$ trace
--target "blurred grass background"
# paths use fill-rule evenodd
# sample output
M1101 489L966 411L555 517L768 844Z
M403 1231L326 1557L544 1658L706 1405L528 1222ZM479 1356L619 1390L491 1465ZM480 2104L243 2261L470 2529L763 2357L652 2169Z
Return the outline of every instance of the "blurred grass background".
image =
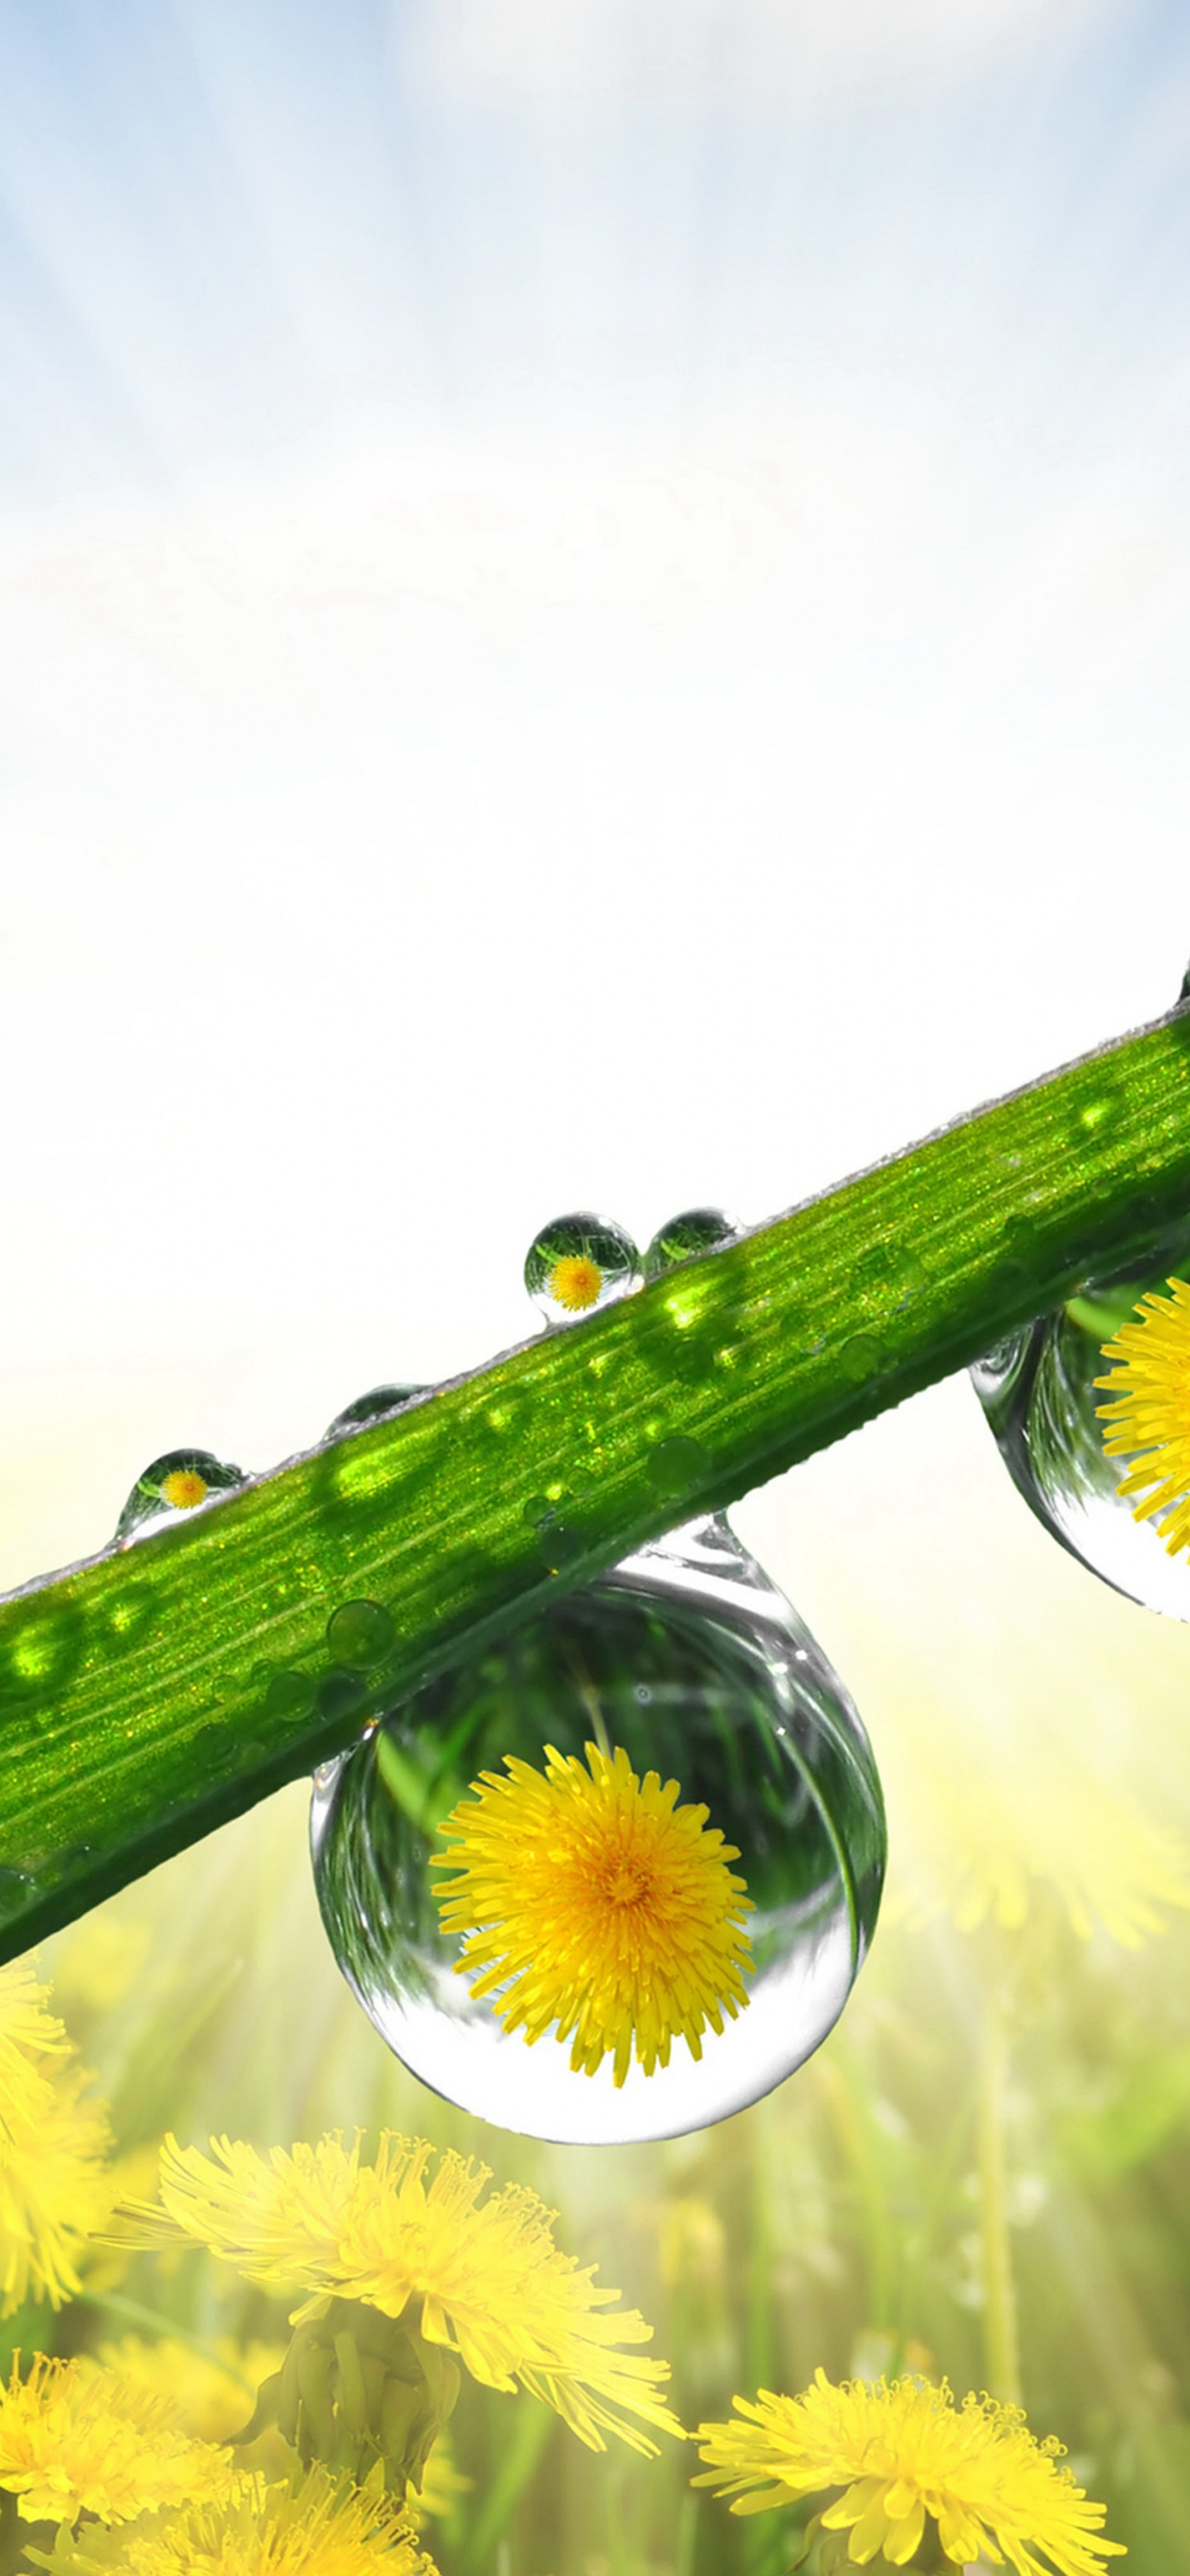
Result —
M840 2026L817 2057L765 2102L717 2128L651 2148L559 2149L491 2130L429 2095L388 2055L339 1979L318 1922L305 1849L305 1791L298 1786L115 1899L42 1952L59 2007L108 2095L119 2145L141 2189L151 2189L153 2146L167 2126L189 2141L226 2131L264 2145L388 2124L456 2147L533 2186L561 2213L557 2237L652 2320L684 2422L726 2415L733 2392L911 2368L1023 2400L1036 2433L1058 2432L1139 2576L1164 2576L1180 2562L1190 2511L1190 2244L1190 1756L1186 1744L1187 1633L1112 1596L1036 1530L1008 1487L966 1387L952 1383L742 1505L736 1524L807 1614L859 1700L878 1749L889 1801L893 1870L875 1947ZM743 2522L688 2486L694 2452L591 2457L543 2407L466 2383L452 2427L456 2467L470 2482L426 2536L449 2576L777 2576L790 2555L784 2515ZM142 2310L211 2343L277 2335L283 2309L204 2256L93 2258L85 2298L61 2314L10 2319L4 2345L69 2349L148 2329Z

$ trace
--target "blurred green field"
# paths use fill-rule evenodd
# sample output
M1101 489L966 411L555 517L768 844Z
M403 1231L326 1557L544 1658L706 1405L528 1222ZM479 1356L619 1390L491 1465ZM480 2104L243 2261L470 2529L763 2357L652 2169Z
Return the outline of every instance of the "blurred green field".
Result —
M684 2424L727 2415L734 2391L801 2390L819 2365L833 2378L913 2371L1023 2401L1035 2433L1057 2433L1137 2576L1164 2576L1183 2563L1190 2516L1190 1755L1185 1742L1187 1632L1122 1604L1061 1557L996 1490L939 1511L929 1422L833 1454L740 1513L740 1529L797 1596L851 1683L876 1740L888 1791L894 1863L878 1938L843 2021L816 2059L762 2104L716 2128L660 2146L561 2150L487 2129L426 2093L387 2053L341 1983L318 1923L305 1849L305 1792L297 1787L141 1883L46 1947L39 1966L102 2088L136 2187L152 2191L152 2150L167 2127L196 2143L219 2131L267 2145L386 2125L483 2158L499 2181L528 2181L559 2214L557 2240L644 2312L673 2367L672 2400ZM650 2462L617 2445L594 2456L542 2405L465 2381L451 2430L460 2488L425 2536L446 2576L779 2576L791 2553L787 2514L741 2520L689 2485L696 2454L671 2442ZM202 2345L283 2339L285 2307L201 2252L122 2256L89 2256L83 2299L10 2317L0 2353L94 2349L125 2334L182 2329ZM888 1541L861 1569L840 1542L853 1509ZM892 1489L907 1477L918 1499L895 1540Z

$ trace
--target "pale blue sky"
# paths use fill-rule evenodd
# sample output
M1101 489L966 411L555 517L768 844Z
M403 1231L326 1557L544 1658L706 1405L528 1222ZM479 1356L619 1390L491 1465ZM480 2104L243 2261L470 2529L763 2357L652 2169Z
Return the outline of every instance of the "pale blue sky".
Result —
M192 1438L259 1466L310 1439L354 1391L379 1377L447 1374L522 1334L522 1248L553 1211L593 1203L640 1231L707 1197L756 1218L1170 1001L1190 949L1186 854L1190 777L1190 11L1129 0L510 0L62 5L0 0L0 818L8 891L0 922L9 1255L0 1342L11 1490L0 1558L10 1581L100 1542L148 1455Z

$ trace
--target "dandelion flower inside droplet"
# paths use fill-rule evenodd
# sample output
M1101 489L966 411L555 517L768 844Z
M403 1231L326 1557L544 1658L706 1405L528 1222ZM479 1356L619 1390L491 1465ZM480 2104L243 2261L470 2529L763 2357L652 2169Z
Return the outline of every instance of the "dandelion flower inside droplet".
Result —
M1105 1424L1104 1447L1107 1456L1136 1459L1117 1488L1138 1520L1154 1518L1170 1555L1190 1547L1190 1284L1172 1277L1165 1293L1142 1296L1134 1320L1124 1324L1102 1350L1112 1372L1094 1382L1115 1400L1097 1409Z
M512 1755L505 1758L506 1777L486 1772L439 1830L454 1849L431 1865L457 1874L437 1892L445 1932L465 1936L458 1972L469 1975L476 1998L492 1997L499 2020L532 2043L555 2025L558 2041L572 2040L571 2068L592 2075L610 2052L616 2087L625 2082L633 2052L646 2075L668 2065L673 2039L682 2036L697 2061L707 2028L718 2034L748 2001L742 1974L752 1963L743 1917L752 1910L744 1882L727 1866L739 1854L708 1821L706 1806L678 1806L679 1786L651 1771L641 1781L621 1747L609 1754L588 1743L586 1765L547 1746L545 1775Z
M640 1269L637 1248L622 1227L592 1211L576 1211L551 1221L537 1233L526 1255L524 1275L528 1292L549 1323L565 1323L595 1312L640 1285Z
M161 1485L161 1498L172 1510L192 1510L205 1499L208 1489L206 1481L197 1470L184 1468L173 1471L164 1478Z
M569 1313L585 1312L598 1303L603 1283L603 1274L598 1264L589 1255L563 1255L554 1264L549 1274L548 1290L555 1303Z

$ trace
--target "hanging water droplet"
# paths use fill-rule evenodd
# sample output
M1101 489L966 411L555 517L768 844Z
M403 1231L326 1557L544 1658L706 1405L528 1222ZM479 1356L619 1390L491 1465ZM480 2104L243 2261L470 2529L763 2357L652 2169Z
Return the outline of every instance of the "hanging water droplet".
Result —
M550 1323L574 1322L632 1291L640 1285L640 1257L629 1235L615 1223L585 1211L559 1218L541 1229L528 1250L524 1269L525 1285L538 1308Z
M331 1441L352 1430L363 1427L399 1409L413 1398L429 1391L424 1384L393 1383L380 1385L366 1392L345 1407L334 1419L323 1436L326 1441Z
M710 1208L699 1208L681 1212L657 1231L644 1257L644 1278L650 1282L686 1261L708 1251L723 1248L735 1238L738 1230L722 1210Z
M199 1449L179 1449L156 1458L144 1471L133 1488L117 1525L116 1538L126 1543L167 1522L178 1521L202 1505L245 1484L244 1471Z
M1153 1520L1138 1520L1117 1489L1128 1462L1104 1453L1105 1424L1098 1409L1109 1399L1096 1383L1109 1369L1102 1348L1134 1314L1143 1295L1157 1290L1190 1256L1190 1240L1183 1234L1142 1267L1107 1280L1089 1281L1059 1309L1014 1332L971 1367L971 1378L1007 1469L1029 1507L1065 1548L1115 1589L1150 1608L1184 1620L1190 1619L1190 1567L1185 1556L1170 1557Z
M322 1917L341 1967L387 2044L425 2083L469 2111L513 2130L561 2141L608 2142L684 2133L730 2114L771 2090L817 2047L842 2008L872 1935L883 1877L885 1838L879 1781L863 1728L840 1682L791 1607L718 1516L687 1524L391 1710L373 1735L316 1776L311 1840ZM536 1946L533 1974L548 1981L586 1904L588 1949L578 1954L578 1977L596 2026L595 2071L573 2066L571 2039L545 2023L531 2044L516 2021L502 1972L490 1992L466 1961L475 1939L446 1920L458 1911L459 1825L482 1794L486 1774L520 1797L583 1795L595 1803L616 1868L595 1883L568 1876L557 1845L513 1833L513 1894L544 1908L547 1935ZM719 2010L702 2023L698 2055L675 2023L664 2062L646 2072L648 2013L663 2015L664 1957L625 2052L624 2021L601 2044L597 2007L607 1921L628 1905L644 1942L665 1884L649 1877L647 1842L633 1840L644 1805L665 1808L664 1782L678 1783L669 1824L706 1900L738 1909L719 1926ZM501 1929L485 1911L474 1932L490 1941ZM732 2018L731 1975L743 1989Z

